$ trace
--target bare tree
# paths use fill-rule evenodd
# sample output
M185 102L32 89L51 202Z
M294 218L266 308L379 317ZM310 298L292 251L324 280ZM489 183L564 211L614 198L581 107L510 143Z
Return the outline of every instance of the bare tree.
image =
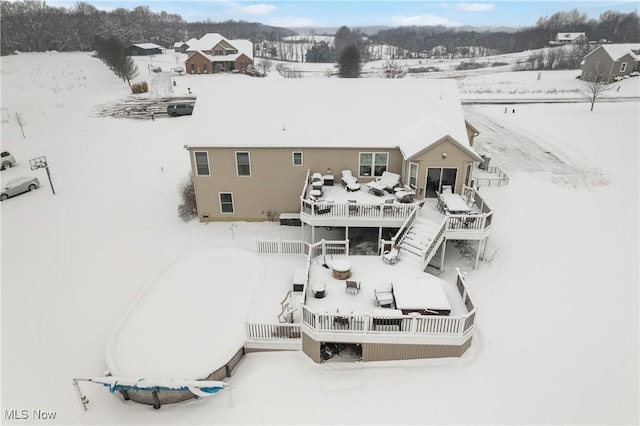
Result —
M255 65L256 69L262 73L262 74L267 75L270 70L272 69L273 63L270 59L265 59L263 58Z
M590 111L593 111L594 105L597 99L605 92L613 88L612 84L606 81L602 81L599 79L592 81L583 81L580 90L582 96L591 102L591 107Z
M21 112L15 112L13 116L14 121L20 128L23 138L26 138L24 131L24 127L27 123L23 116Z
M383 63L380 73L381 78L396 79L404 78L407 73L407 67L393 60L388 60Z

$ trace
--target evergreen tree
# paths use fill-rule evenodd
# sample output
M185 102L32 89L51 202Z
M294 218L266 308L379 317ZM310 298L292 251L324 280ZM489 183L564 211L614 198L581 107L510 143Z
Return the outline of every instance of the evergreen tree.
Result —
M349 46L344 48L338 59L339 73L338 73L341 78L358 78L360 74L361 70L361 58L359 50L356 46Z

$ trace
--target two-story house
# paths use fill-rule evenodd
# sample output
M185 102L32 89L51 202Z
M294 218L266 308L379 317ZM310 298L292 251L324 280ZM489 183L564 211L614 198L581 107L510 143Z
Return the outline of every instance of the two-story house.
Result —
M229 40L217 33L208 33L198 40L190 40L186 50L188 57L185 63L185 69L188 74L207 74L225 71L236 71L243 72L248 66L253 64L253 43L248 40Z

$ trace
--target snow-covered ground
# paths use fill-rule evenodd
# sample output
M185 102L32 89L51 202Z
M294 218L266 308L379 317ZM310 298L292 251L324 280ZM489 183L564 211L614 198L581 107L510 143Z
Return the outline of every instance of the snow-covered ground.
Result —
M56 411L56 424L307 424L311 423L426 424L584 424L639 423L638 362L638 249L639 229L638 153L640 107L638 101L597 103L592 113L586 103L518 105L505 113L505 105L465 106L467 117L480 132L476 147L510 176L510 185L480 190L496 213L485 261L475 271L463 245L460 251L448 250L447 274L457 265L469 272L467 282L478 309L473 347L462 358L397 362L315 364L300 352L248 354L230 380L233 391L156 410L114 397L97 384L82 386L91 401L89 411L83 412L71 386L71 377L99 377L106 367L105 352L110 338L142 289L166 276L175 262L193 259L210 249L227 247L254 251L255 239L299 239L299 230L270 223L182 223L177 215L178 183L189 171L188 154L183 148L190 117L137 120L96 117L95 107L129 96L128 87L97 60L84 53L43 53L1 57L2 149L11 151L18 160L17 166L1 173L3 183L15 176L38 176L43 184L39 190L2 202L2 416L6 424L45 423L33 418L34 410ZM495 86L496 94L503 80L516 87L501 94L515 101L531 88L531 73L505 73L500 77L466 77L464 88ZM216 76L164 76L151 93L182 96L216 80ZM57 194L52 195L44 170L30 171L27 160L46 154ZM559 91L574 84L573 76L543 72L539 82L557 81ZM612 96L638 96L638 78L625 80ZM170 314L192 315L194 307L176 302ZM12 117L17 111L26 119L24 139ZM11 410L27 410L29 421L8 419ZM226 286L217 286L216 301L234 296ZM175 54L142 61L165 61L175 67ZM173 77L177 86L165 84Z

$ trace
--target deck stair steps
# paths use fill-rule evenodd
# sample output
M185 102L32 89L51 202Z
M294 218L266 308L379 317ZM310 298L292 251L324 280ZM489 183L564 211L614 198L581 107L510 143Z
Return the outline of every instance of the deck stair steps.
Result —
M442 234L440 231L442 225L436 222L430 221L421 217L417 217L400 241L398 258L409 263L414 264L421 269L425 268L435 253L433 249L428 255L427 253L436 238L443 240ZM436 242L439 245L441 241Z

